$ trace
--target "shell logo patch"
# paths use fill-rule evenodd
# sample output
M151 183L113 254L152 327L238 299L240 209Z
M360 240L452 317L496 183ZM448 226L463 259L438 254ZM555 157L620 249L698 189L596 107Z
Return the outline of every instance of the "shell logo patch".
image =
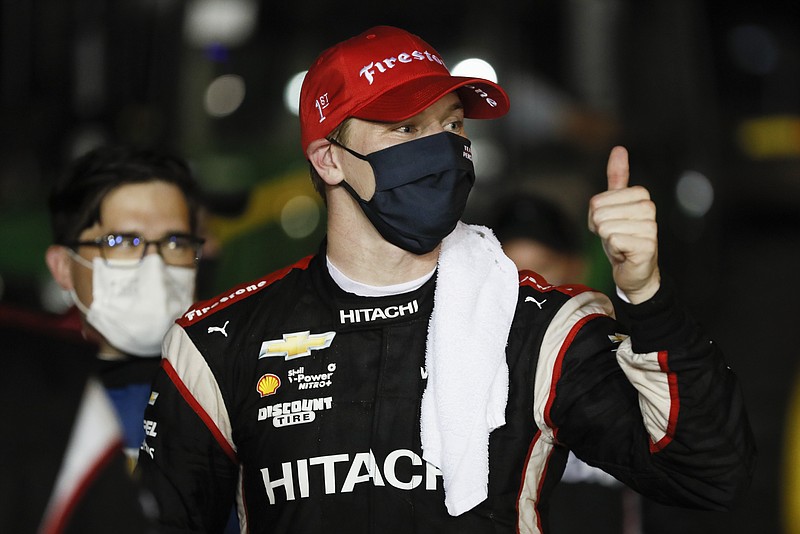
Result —
M259 380L256 388L262 398L273 395L281 385L281 381L279 377L273 374L268 374L263 375Z

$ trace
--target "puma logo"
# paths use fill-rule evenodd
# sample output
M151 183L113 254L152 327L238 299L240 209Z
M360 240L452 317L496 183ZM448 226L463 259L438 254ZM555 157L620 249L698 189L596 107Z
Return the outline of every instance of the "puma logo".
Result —
M534 297L529 296L525 298L525 302L534 302L538 307L541 310L544 303L546 303L547 299L545 299L541 302L537 301Z
M218 332L222 333L225 337L229 337L225 329L229 323L229 321L226 321L222 327L218 327L214 326L208 327L207 332L208 333Z

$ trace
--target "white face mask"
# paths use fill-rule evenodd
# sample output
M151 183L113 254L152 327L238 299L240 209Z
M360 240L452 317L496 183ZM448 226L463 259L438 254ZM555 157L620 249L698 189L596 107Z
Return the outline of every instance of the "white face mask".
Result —
M70 292L75 304L86 316L87 321L114 347L126 353L142 357L156 357L161 355L161 341L172 324L193 302L196 272L195 268L166 265L158 254L149 254L135 267L109 267L102 258L95 258L91 264L77 255L72 256L77 261L93 270L93 301L88 309L79 300L74 290Z

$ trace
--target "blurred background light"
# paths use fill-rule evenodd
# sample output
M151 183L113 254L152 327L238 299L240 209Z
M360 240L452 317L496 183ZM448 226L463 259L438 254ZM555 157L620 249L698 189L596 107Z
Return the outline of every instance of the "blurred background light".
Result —
M252 0L193 0L187 5L185 23L185 36L188 43L201 49L212 44L219 44L231 47L239 46L247 40L253 33L256 27L258 11L258 3Z
M288 236L295 239L301 239L312 234L319 224L321 217L318 205L312 198L304 195L298 195L286 202L281 211L280 218L281 227Z
M759 25L741 25L731 29L728 38L728 47L733 63L744 72L755 75L765 75L775 70L780 60L780 51L775 37L769 29Z
M305 70L293 75L285 86L284 93L284 104L286 108L292 115L299 115L299 99L301 87L307 71Z
M477 77L487 79L496 83L498 80L496 72L492 65L483 59L475 58L468 58L457 63L451 70L451 74L456 76Z
M206 112L213 117L224 117L229 115L236 111L241 105L244 99L246 93L246 89L244 80L240 75L227 74L215 78L208 86L205 93L204 104Z
M676 198L678 205L683 212L694 217L701 217L705 216L713 204L714 198L714 189L709 179L703 174L697 171L687 170L680 177L677 182L676 189Z

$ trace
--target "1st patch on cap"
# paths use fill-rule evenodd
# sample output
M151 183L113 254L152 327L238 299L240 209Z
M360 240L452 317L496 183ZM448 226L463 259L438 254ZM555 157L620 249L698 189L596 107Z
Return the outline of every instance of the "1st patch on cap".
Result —
M315 99L315 106L318 111L320 116L319 123L321 123L327 118L324 114L323 110L328 107L330 103L328 97L328 93L326 93Z

